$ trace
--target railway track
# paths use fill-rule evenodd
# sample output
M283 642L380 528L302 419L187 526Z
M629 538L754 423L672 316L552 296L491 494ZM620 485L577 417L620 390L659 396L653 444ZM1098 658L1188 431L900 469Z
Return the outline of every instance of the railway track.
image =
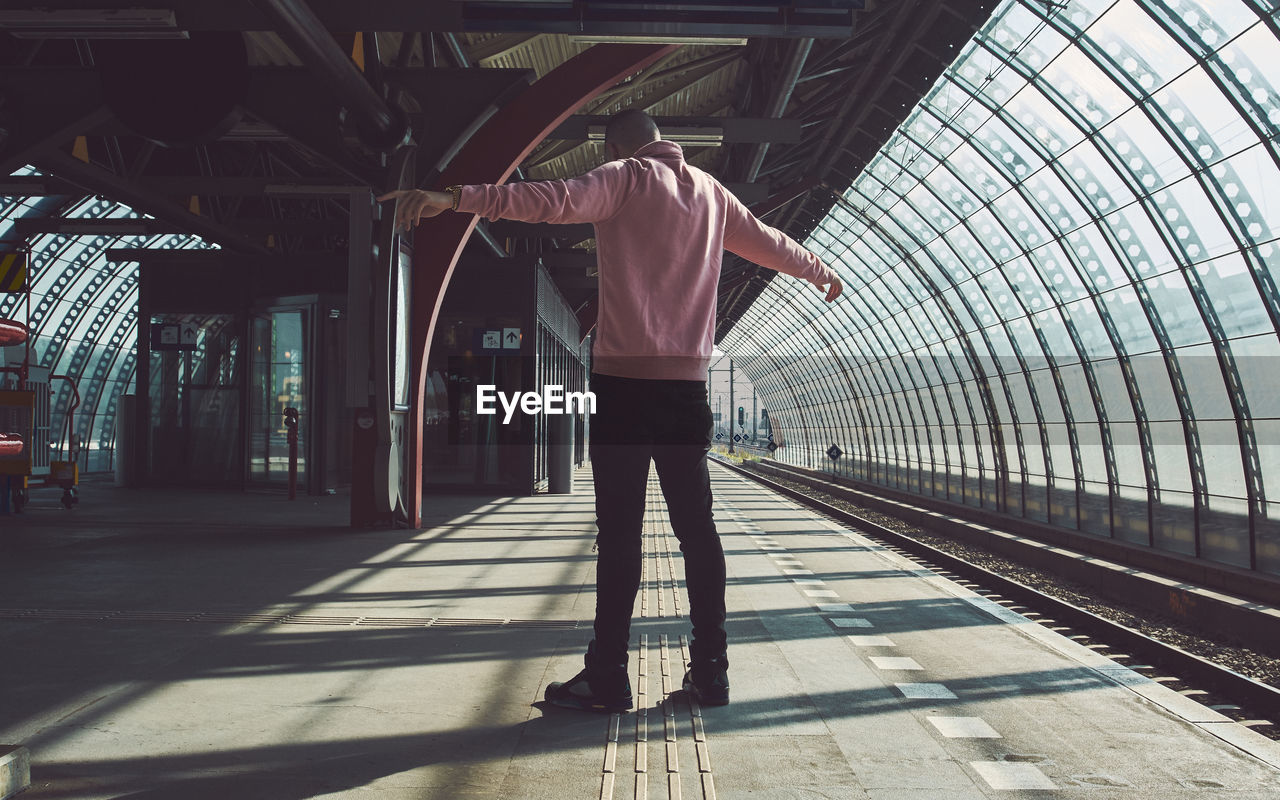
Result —
M1280 739L1280 689L1269 685L1020 582L864 518L812 495L719 458L715 462L870 538L907 557L928 569L1085 645L1232 718L1273 739Z

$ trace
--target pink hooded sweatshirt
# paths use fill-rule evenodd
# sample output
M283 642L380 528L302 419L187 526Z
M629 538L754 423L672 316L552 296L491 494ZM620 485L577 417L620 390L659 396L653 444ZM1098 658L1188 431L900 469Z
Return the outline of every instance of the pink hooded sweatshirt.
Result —
M822 286L833 281L834 271L781 232L758 221L743 204L709 174L685 163L679 144L657 140L640 148L632 158L613 161L574 179L463 187L457 209L495 219L569 224L590 222L595 225L599 279L598 327L593 352L593 372L642 379L706 380L712 355L722 254L725 249L760 265Z

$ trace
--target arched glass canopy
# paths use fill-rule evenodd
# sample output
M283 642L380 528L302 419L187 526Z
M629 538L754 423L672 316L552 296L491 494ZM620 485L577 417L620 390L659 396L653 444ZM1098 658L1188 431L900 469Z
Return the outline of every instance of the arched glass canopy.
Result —
M51 234L30 237L30 327L33 331L31 364L75 380L82 401L74 416L74 430L81 444L79 467L85 471L111 470L114 443L117 398L134 390L137 323L138 264L108 262L107 249L125 247L163 249L207 249L213 247L198 237L187 235L134 236L74 236ZM68 203L68 198L4 197L0 199L0 239L12 239L14 223L24 218L44 218L53 214L66 219L139 218L144 216L117 202L91 197ZM74 397L67 381L55 381L51 388L52 427L57 440ZM26 296L0 293L0 316L28 323ZM40 174L27 167L14 175Z
M873 483L1238 566L1280 574L1280 302L1276 284L1280 209L1280 4L1258 0L1005 0L805 243L841 274L847 296L829 307L806 284L776 279L719 345L752 377L784 442L778 459ZM835 462L825 454L833 443L844 453Z

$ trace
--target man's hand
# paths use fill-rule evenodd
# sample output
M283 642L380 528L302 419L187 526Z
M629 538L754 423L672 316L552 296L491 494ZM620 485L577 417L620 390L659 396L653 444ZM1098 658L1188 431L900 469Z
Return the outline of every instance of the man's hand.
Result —
M843 284L838 277L833 277L824 297L825 302L830 303L837 299L843 292ZM822 292L823 288L819 283L815 286Z
M431 218L453 207L453 198L451 193L419 190L415 189L393 190L379 197L376 201L397 200L398 204L396 216L396 228L408 232L424 218Z

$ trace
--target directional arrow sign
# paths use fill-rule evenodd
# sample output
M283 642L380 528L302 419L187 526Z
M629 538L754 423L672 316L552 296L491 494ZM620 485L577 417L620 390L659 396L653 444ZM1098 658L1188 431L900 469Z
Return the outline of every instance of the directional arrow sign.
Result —
M503 334L502 345L504 349L519 349L521 338L521 328L503 328Z
M844 454L837 445L833 444L827 449L826 454L833 460L837 460Z

